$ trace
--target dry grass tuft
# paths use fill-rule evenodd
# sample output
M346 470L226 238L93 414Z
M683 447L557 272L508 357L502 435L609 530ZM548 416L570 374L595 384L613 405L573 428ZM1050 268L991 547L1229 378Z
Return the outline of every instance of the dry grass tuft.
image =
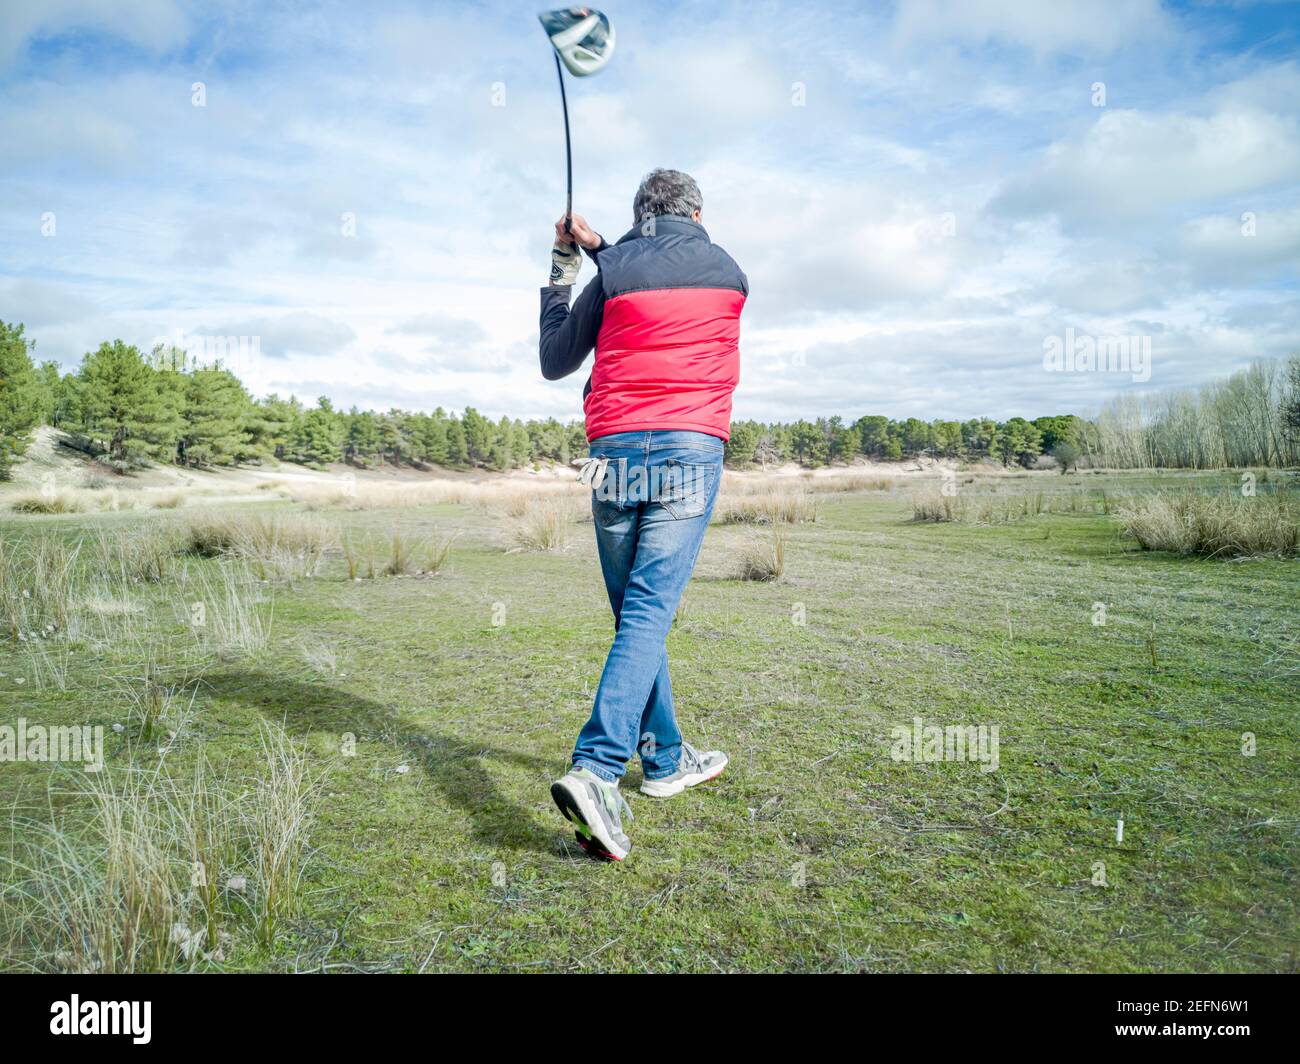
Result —
M820 501L811 493L797 489L785 488L765 493L736 496L725 495L720 498L715 507L716 518L723 524L740 524L815 523L819 517Z
M910 498L914 520L921 522L955 522L964 520L967 511L964 498L944 493L937 487L928 487L912 494Z
M1271 493L1248 497L1187 492L1179 494L1154 494L1138 498L1119 507L1118 514L1126 532L1144 549L1215 558L1262 556L1295 556L1300 550L1300 505L1283 493Z
M252 851L252 861L257 887L255 899L256 938L265 946L271 945L284 922L298 914L301 897L302 878L310 852L308 843L321 781L312 774L305 749L291 740L283 731L263 722L262 749L266 770L258 780L245 811L244 822Z
M309 835L321 789L304 751L275 726L263 723L262 768L247 785L215 776L202 754L186 777L167 774L163 761L151 769L133 768L80 775L72 793L79 822L74 828L70 818L20 819L22 841L0 853L0 954L5 967L83 973L162 972L192 969L224 960L224 945L244 924L258 942L271 946L285 922L300 911L304 872L311 853Z
M246 562L260 580L291 580L315 575L326 552L338 545L338 530L327 521L310 514L284 514L264 515L208 513L191 518L186 528L183 550L201 557L234 557Z
M87 508L85 500L79 495L69 491L33 492L15 496L10 505L11 511L19 513L45 515L77 513L82 512Z
M774 528L770 536L755 536L744 544L739 553L739 566L738 577L743 580L765 582L775 581L783 576L785 569L786 534Z
M511 522L507 532L513 549L523 551L561 551L567 546L570 532L576 518L576 509L569 500L551 499L535 503L526 508L522 514Z
M78 559L82 545L49 534L15 541L0 538L0 622L11 638L21 641L42 637L68 628L73 613L78 581Z

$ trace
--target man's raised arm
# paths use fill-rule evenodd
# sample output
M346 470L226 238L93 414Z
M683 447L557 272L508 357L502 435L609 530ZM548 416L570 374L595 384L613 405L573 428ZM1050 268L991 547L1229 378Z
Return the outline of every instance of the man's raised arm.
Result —
M578 247L582 246L599 266L597 255L606 245L603 239L591 230L581 216L573 215L571 221L571 234L563 229L564 218L556 223L556 239L553 247L550 285L541 290L539 358L542 375L546 380L558 380L576 371L595 346L603 317L604 295L600 274L581 292L571 309L568 303L582 262Z

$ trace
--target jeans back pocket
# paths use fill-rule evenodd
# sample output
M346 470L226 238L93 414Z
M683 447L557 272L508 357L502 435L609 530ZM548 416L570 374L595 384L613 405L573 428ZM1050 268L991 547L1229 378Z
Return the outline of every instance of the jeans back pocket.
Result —
M670 457L656 467L657 483L657 500L676 520L701 516L706 511L712 498L718 467L713 464L684 462Z

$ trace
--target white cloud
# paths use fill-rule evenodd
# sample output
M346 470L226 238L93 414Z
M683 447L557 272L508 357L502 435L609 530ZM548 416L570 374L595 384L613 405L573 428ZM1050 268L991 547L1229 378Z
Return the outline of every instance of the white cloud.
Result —
M1205 284L1236 284L1269 279L1281 272L1288 272L1293 279L1300 268L1300 207L1290 209L1243 211L1235 217L1226 214L1201 217L1188 222L1180 229L1175 245L1175 254L1188 264L1195 281Z
M1138 42L1147 48L1172 34L1174 25L1157 0L1093 0L1087 3L1055 3L1038 0L901 0L895 30L901 40L955 39L971 43L995 42L1025 47L1036 52L1079 51L1103 55Z
M170 0L12 0L5 0L4 17L0 21L0 70L13 63L31 39L77 30L92 28L156 52L161 52L181 44L186 39L187 21L179 5Z
M101 314L101 309L96 302L88 298L74 285L28 280L18 280L0 288L0 319L8 321L22 321L30 331L52 324L81 322Z
M1007 216L1053 213L1069 225L1120 227L1147 220L1168 209L1229 196L1240 196L1300 181L1300 127L1294 117L1256 109L1225 107L1208 116L1189 114L1148 114L1131 110L1108 110L1080 137L1054 143L1037 166L1008 182L994 206Z
M202 334L257 338L261 352L267 357L276 358L296 354L312 356L331 355L339 352L356 339L356 333L349 325L311 311L297 311L280 315L230 321L217 325L203 325L193 331Z

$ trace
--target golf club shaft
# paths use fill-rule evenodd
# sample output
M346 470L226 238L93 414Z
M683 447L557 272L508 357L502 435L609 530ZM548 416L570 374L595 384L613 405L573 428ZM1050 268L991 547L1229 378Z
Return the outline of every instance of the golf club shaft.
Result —
M571 232L572 198L572 162L569 119L567 108L567 100L561 63L559 54L555 53L555 60L561 95L564 120L566 157L566 198L565 231Z

